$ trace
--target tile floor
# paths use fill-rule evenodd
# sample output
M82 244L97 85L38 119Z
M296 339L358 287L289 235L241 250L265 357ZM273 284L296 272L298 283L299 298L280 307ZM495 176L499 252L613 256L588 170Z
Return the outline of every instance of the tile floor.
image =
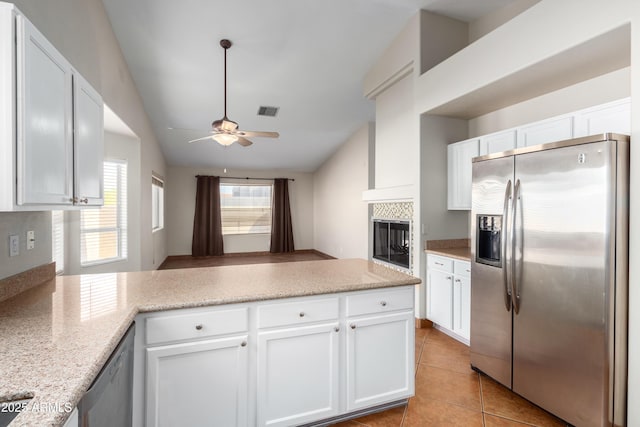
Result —
M337 424L336 427L429 427L448 426L475 427L566 426L564 422L523 399L489 378L470 369L469 348L437 330L432 328L416 329L416 393L406 407L401 407Z

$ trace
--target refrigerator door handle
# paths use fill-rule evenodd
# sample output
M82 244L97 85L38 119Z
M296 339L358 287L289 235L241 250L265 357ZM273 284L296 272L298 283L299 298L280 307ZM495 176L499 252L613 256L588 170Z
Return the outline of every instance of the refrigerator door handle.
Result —
M504 301L506 310L510 312L511 308L512 293L509 284L509 280L508 269L510 264L507 258L507 248L509 216L509 205L512 197L511 190L512 184L511 180L508 180L505 191L504 199L502 229L501 247L502 271L504 290Z
M515 184L512 205L511 230L510 237L511 248L510 261L511 259L510 266L511 274L512 304L515 314L519 314L520 302L520 295L518 289L518 261L522 257L516 257L516 253L517 249L516 244L516 228L517 220L518 204L521 199L521 189L520 180L518 179Z

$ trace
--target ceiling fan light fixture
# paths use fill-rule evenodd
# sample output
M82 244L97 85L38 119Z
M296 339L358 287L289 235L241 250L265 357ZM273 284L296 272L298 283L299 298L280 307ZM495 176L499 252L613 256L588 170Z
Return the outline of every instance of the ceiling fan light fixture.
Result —
M236 135L221 133L219 134L214 134L212 137L215 141L224 146L227 146L232 144L238 140L238 138Z

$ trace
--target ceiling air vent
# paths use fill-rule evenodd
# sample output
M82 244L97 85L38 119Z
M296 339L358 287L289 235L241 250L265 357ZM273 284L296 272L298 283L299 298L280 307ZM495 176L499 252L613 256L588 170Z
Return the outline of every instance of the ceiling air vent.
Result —
M267 106L260 106L258 111L258 115L261 116L275 117L279 111L279 107Z

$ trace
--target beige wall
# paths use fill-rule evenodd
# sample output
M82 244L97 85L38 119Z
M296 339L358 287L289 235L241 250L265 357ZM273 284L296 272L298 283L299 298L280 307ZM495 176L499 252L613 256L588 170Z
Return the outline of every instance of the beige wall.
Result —
M165 195L166 205L165 228L168 232L168 255L191 255L191 250L196 189L196 175L211 175L224 177L224 170L186 167L170 167L165 182ZM270 178L283 177L296 179L289 183L289 189L295 249L313 249L313 223L314 219L313 204L313 176L309 173L300 173L285 171L260 171L234 170L229 172L227 176ZM224 236L224 253L253 252L269 251L270 236L266 234L254 234L252 235L230 235ZM252 180L244 180L236 181L227 179L223 181L246 183ZM259 183L265 183L265 181L255 181Z
M9 213L4 212L0 212L0 279L5 278L37 266L48 263L52 261L51 220L51 216L50 212ZM9 235L18 235L20 242L20 252L19 256L13 257L9 257ZM36 244L33 250L26 251L26 232L32 229L35 233Z
M70 62L96 89L102 96L104 101L140 138L140 150L141 164L139 176L130 178L141 181L140 212L139 224L151 224L151 169L165 174L166 165L140 98L119 47L101 0L60 0L53 2L44 2L32 0L15 0L15 4L27 17ZM12 274L40 265L51 260L50 228L50 213L32 214L28 213L2 214L0 216L0 230L7 233L34 228L41 231L42 249L48 253L32 252L10 260L3 257L0 251L0 277ZM142 226L139 233L140 249L140 266L143 270L156 268L166 256L166 240L164 231L152 235L150 226ZM2 233L2 241L9 234Z
M375 159L375 188L384 188L404 185L415 184L419 166L418 119L414 112L413 103L413 75L409 75L376 97Z
M368 258L369 220L369 205L361 197L363 192L369 188L369 150L373 143L374 133L374 125L370 123L363 126L344 143L313 175L314 203L314 249L338 258Z
M629 97L631 93L630 85L631 81L630 68L626 68L555 91L469 120L469 137L479 136L545 119L623 98Z
M80 211L69 211L65 213L65 275L112 272L135 271L140 270L141 260L140 248L141 244L140 209L140 141L135 137L108 132L105 132L105 160L122 160L127 162L127 248L127 259L119 261L83 267L79 264L81 255L79 245L71 243L80 241Z

